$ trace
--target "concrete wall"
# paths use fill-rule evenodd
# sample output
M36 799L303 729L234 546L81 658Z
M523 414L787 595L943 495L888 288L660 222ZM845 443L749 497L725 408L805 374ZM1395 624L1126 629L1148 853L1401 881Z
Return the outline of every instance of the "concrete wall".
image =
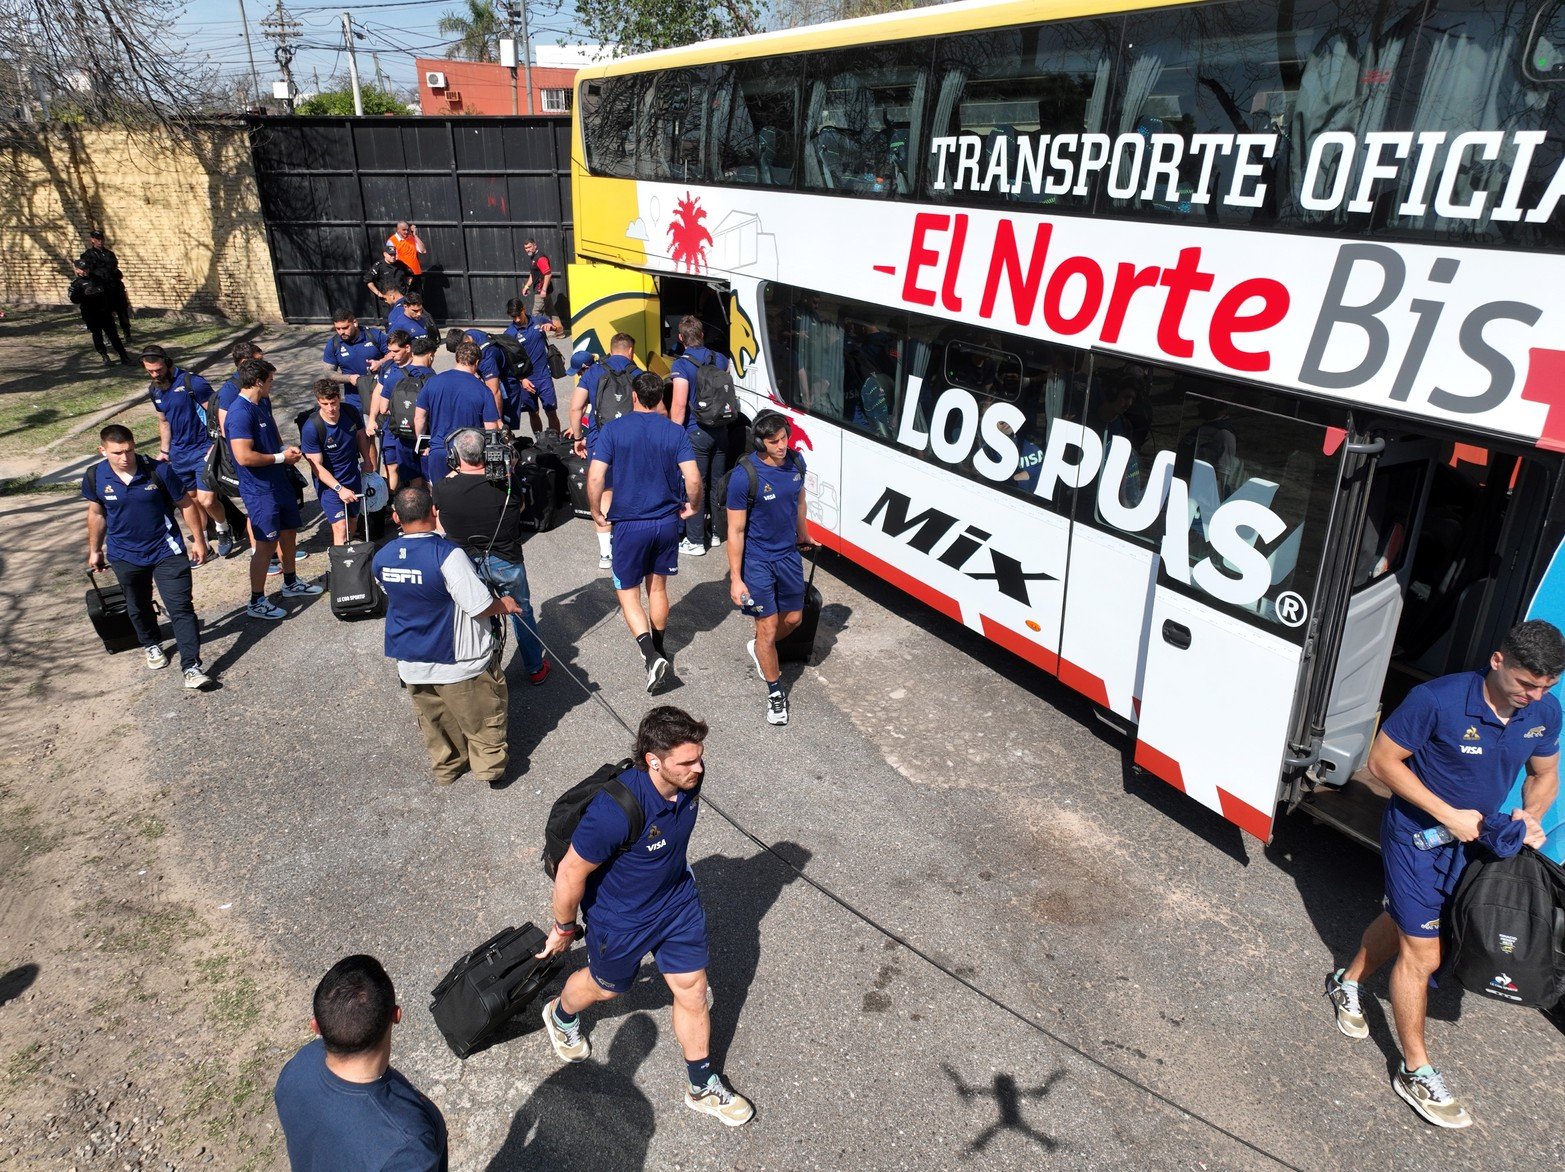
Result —
M233 319L275 321L281 318L247 135L244 128L220 125L183 130L175 137L121 130L50 126L46 129L25 124L0 131L0 305L65 303L71 262L86 247L88 230L100 226L119 258L133 306L223 313Z

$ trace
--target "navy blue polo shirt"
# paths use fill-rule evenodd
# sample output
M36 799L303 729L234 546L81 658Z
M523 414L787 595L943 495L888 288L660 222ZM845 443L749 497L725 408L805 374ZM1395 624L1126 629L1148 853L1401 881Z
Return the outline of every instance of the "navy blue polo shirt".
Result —
M427 308L422 311L420 317L416 320L407 315L400 302L387 313L387 331L402 329L406 331L414 338L428 336L430 332L430 320Z
M604 361L592 364L579 378L578 386L587 390L588 422L583 436L589 456L594 451L600 427L597 418L596 398L598 389L607 370L621 371L638 369L633 359L628 355L610 354ZM634 407L627 407L625 413L629 413Z
M391 1169L422 1172L443 1172L448 1166L448 1142L446 1125L439 1109L393 1067L372 1083L354 1083L340 1077L327 1068L324 1041L318 1037L293 1056L280 1072L273 1095L284 1132L289 1162L294 1172L380 1172Z
M210 444L204 412L213 395L212 387L203 377L175 367L171 386L166 390L149 383L147 396L157 412L165 418L169 427L169 458L181 466L204 457Z
M622 854L615 853L624 845L630 829L624 812L610 795L599 793L587 807L570 843L582 859L598 866L587 878L582 908L591 917L595 932L632 933L655 926L681 911L698 894L687 862L688 844L697 819L699 790L678 792L669 800L660 795L645 769L630 769L619 778L637 798L644 816L643 834Z
M342 373L360 376L369 372L369 363L386 355L387 335L377 328L360 328L352 340L344 341L334 333L325 345L322 358L324 363Z
M520 341L532 365L531 373L526 377L532 384L535 395L553 389L554 385L549 360L550 342L539 325L520 326L514 322L505 332Z
M275 420L265 398L257 405L240 394L228 409L226 420L225 436L230 445L240 439L250 440L256 453L274 455L284 450ZM241 491L270 492L276 485L286 483L285 465L275 464L252 468L235 461Z
M185 555L185 547L175 512L175 504L187 494L176 472L169 464L138 455L133 477L127 486L104 459L86 470L81 487L81 498L102 505L106 515L106 552L109 559L143 567L157 564L170 556Z
M1503 724L1487 704L1483 693L1486 670L1448 675L1417 686L1383 725L1382 730L1394 743L1412 752L1408 764L1420 781L1437 796L1459 809L1474 809L1487 816L1498 811L1523 765L1532 757L1551 757L1559 751L1562 706L1552 693L1514 712ZM1436 824L1434 817L1394 797L1390 806L1410 827L1425 828Z
M506 354L498 345L490 345L489 335L477 329L468 329L464 331L466 337L481 347L481 356L477 371L478 377L482 380L495 379L500 381L503 387L511 381L509 362Z
M610 521L654 520L678 514L687 498L681 463L696 460L688 432L657 411L634 411L611 421L598 432L592 459L613 468L613 494L608 515Z
M469 427L482 428L485 423L497 422L499 418L493 395L480 379L465 370L450 370L430 376L418 395L417 406L426 411L426 431L435 443L443 448L445 437L457 430Z
M363 417L353 407L343 404L337 424L328 424L317 414L306 421L301 430L301 450L306 453L326 456L324 462L335 480L355 489L360 482L360 455L357 436L365 427Z
M685 426L687 430L694 431L700 427L696 417L696 404L695 400L697 367L709 361L719 369L727 369L729 365L728 359L723 355L703 346L687 348L682 355L674 360L671 370L671 379L685 379L688 383Z
M745 558L753 554L764 559L772 559L794 553L798 542L798 500L804 488L805 461L801 453L790 451L781 467L773 467L753 453L740 462L751 465L756 469L756 497L753 505L747 505L750 481L743 466L736 467L729 478L726 508L740 510L749 508L744 544Z

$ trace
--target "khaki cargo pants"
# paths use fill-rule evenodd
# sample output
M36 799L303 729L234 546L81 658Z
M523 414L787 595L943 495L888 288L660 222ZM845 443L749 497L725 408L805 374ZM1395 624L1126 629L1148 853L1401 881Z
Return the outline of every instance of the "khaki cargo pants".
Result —
M479 781L498 781L503 778L508 760L507 737L508 686L502 671L492 660L487 669L471 679L449 684L408 686L426 744L436 784L449 785L469 769Z

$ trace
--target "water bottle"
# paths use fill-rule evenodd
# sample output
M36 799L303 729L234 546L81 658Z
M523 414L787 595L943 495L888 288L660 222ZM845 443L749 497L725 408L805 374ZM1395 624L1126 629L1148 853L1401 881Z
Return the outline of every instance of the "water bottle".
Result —
M751 616L758 616L759 608L752 596L746 592L741 598L741 612Z
M1418 849L1427 851L1439 846L1455 841L1455 836L1445 825L1437 825L1415 833L1412 837L1413 845Z

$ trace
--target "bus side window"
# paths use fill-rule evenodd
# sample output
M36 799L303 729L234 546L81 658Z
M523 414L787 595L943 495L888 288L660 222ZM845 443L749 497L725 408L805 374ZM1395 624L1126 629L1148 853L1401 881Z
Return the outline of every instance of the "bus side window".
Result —
M881 195L912 195L915 182L908 165L922 150L919 137L930 74L931 44L924 40L811 55L805 65L807 104L802 147L804 188Z
M588 165L592 174L627 178L635 176L637 156L636 131L640 101L646 82L644 74L609 78L584 83L581 101L581 114Z
M708 88L703 69L681 69L659 74L641 102L636 177L646 180L700 181L705 178L705 128L709 105Z
M725 70L713 93L719 97L714 107L712 134L715 178L733 183L788 187L793 184L798 116L798 61L783 58L741 62Z

